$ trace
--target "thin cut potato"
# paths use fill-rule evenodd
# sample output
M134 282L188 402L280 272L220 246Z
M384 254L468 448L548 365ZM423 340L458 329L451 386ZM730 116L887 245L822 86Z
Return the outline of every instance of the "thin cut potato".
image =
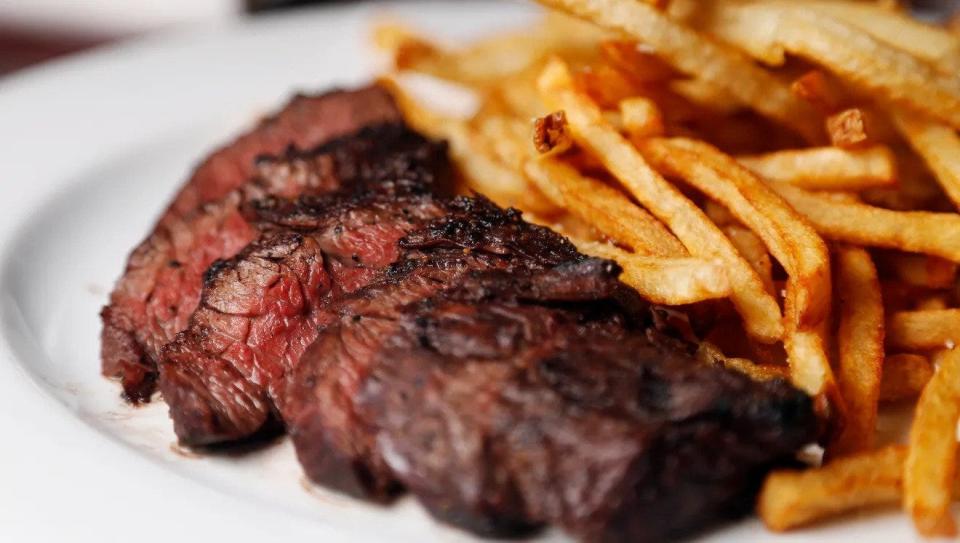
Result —
M907 351L916 351L946 349L951 349L960 344L960 309L944 309L942 310L923 310L894 312L889 317L887 324L887 344L889 348Z
M924 160L944 190L956 207L960 208L960 137L954 129L939 122L928 120L906 111L894 111L893 120L911 146Z
M783 183L771 183L770 186L811 222L820 234L827 238L847 243L934 255L956 262L960 262L960 215L949 213L939 213L920 211L894 211L856 202L837 199L824 194L817 194Z
M880 401L889 402L894 402L912 399L917 399L924 387L934 374L934 368L927 357L919 354L901 353L886 356L883 367L883 373L879 395Z
M886 146L876 146L861 150L847 150L834 147L820 147L772 152L762 155L737 157L738 161L749 169L769 180L787 183L811 190L861 190L867 188L889 186L896 183L896 165L893 153Z
M942 120L955 127L960 127L960 80L955 73L944 74L909 53L878 40L849 23L816 10L807 9L806 4L760 2L755 1L734 3L715 2L710 5L713 17L706 17L705 31L722 33L721 38L745 50L759 60L780 64L784 51L826 67L846 80L880 98L902 104Z
M729 209L733 216L759 236L792 278L797 291L798 324L804 326L817 324L826 317L830 306L830 278L829 259L825 243L808 223L764 183L730 157L708 144L690 139L650 139L639 146L643 156L657 169L671 176L678 177Z
M619 105L623 128L633 141L639 141L651 137L663 136L665 130L663 117L656 103L646 97L634 97L621 101Z
M877 271L868 252L861 248L842 246L836 249L836 282L839 310L839 328L837 336L838 354L838 386L847 410L844 427L835 437L828 448L828 453L833 457L873 449L878 403L884 359L884 311Z
M605 40L600 45L600 51L603 59L635 80L642 82L663 82L676 78L679 74L669 65L660 59L647 47L635 41L634 40Z
M526 174L554 203L593 225L603 234L641 255L668 257L681 257L689 255L685 247L662 223L631 201L621 192L598 181L582 175L570 166L551 158L544 157L538 160L530 160L525 167Z
M704 143L685 139L651 139L640 144L641 153L657 170L682 179L713 199L724 204L738 220L757 234L788 273L786 308L787 320L785 343L794 384L812 395L826 394L834 401L834 381L826 351L816 351L824 345L811 332L825 320L830 310L830 265L826 245L809 224L761 181L730 157Z
M502 78L521 71L553 53L575 56L585 56L593 52L597 43L608 34L596 27L566 16L551 13L539 24L530 29L480 40L464 50L447 50L391 23L380 25L375 31L374 39L381 47L392 52L397 69L415 71L468 86L482 88L496 85Z
M789 380L789 371L787 367L767 364L758 364L746 358L725 358L722 364L725 368L734 370L744 374L756 381Z
M846 149L853 149L866 146L871 143L872 139L868 130L868 122L866 113L860 108L850 108L831 115L826 119L826 128L833 146Z
M815 69L807 72L791 84L791 90L796 94L813 105L816 109L825 114L833 114L850 103L851 99L848 93L836 79L819 69Z
M653 303L671 305L683 305L713 299L724 298L730 296L730 285L722 264L692 257L675 257L671 258L647 256L632 254L606 243L571 239L579 250L587 255L614 260L624 269L619 279L633 288L644 298Z
M878 9L864 2L840 2L833 0L803 0L803 6L827 14L866 32L874 38L907 52L947 73L956 73L960 68L960 39L940 28L922 23L897 10Z
M731 300L743 317L748 331L756 337L772 342L780 338L783 333L780 310L776 300L765 291L761 280L723 234L703 213L700 209L650 167L636 149L605 121L599 108L574 88L568 67L562 60L554 59L548 64L537 85L544 100L553 108L565 111L572 133L578 145L597 157L643 206L668 226L693 256L723 262L732 288Z
M506 166L497 159L494 153L478 136L465 121L440 115L424 107L415 99L407 94L397 82L389 78L380 78L378 82L390 91L410 125L430 137L447 140L450 154L470 188L484 194L501 206L517 206L536 213L549 215L557 211L557 207L552 204L517 171Z
M728 224L721 227L723 231L740 253L751 265L760 277L768 293L774 293L775 289L772 274L772 262L766 247L761 239L752 231L738 224Z
M940 258L924 255L906 253L882 254L881 259L885 269L899 280L909 285L935 289L943 289L952 287L957 277L957 263Z
M719 45L669 17L652 6L630 0L538 0L544 5L563 10L592 21L601 26L626 33L651 47L659 56L684 73L715 85L767 117L774 119L793 129L810 141L822 140L822 133L815 110L792 93L787 85L754 64L740 52Z
M918 531L924 536L954 536L957 532L955 522L950 511L952 492L957 471L957 429L960 418L960 350L947 350L938 355L939 368L924 389L919 400L910 433L908 453L904 467L904 507L911 515Z
M670 82L669 88L675 93L692 102L710 111L725 114L731 114L744 109L742 102L726 90L717 86L709 81L696 78L680 79Z
M757 509L758 515L769 529L780 532L815 522L819 520L864 508L899 503L903 481L903 467L907 454L906 447L895 445L868 452L860 453L833 461L823 467L801 471L789 470L777 471L768 476L759 495Z

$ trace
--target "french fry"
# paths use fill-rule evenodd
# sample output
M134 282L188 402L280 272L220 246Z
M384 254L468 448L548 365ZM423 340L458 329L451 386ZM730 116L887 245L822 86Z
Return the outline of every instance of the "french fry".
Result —
M817 110L826 115L832 114L840 110L850 103L851 99L848 93L836 79L820 70L816 69L807 72L791 84L791 90L797 95L813 105Z
M717 86L757 111L790 127L810 141L818 141L823 138L816 113L811 107L792 93L787 85L754 64L741 53L719 45L650 6L630 0L538 0L544 5L563 10L594 22L600 26L623 32L649 46L662 58L681 72Z
M564 111L558 111L543 117L535 119L533 136L535 149L542 154L560 154L570 149L573 145L573 141L565 127L566 122Z
M946 31L931 25L921 23L899 11L879 9L866 3L854 2L839 2L831 0L821 0L809 1L805 0L803 6L829 15L866 32L872 37L889 45L907 52L947 74L955 74L960 68L960 39Z
M924 255L905 253L894 253L892 254L881 254L880 259L883 269L901 281L909 285L933 289L943 289L951 287L955 282L957 274L957 263L940 258Z
M598 42L608 35L600 29L559 14L552 14L531 29L481 40L462 50L448 50L401 28L389 23L375 29L375 39L382 47L392 52L396 69L411 70L472 87L483 88L495 85L503 78L524 70L549 55L554 53L569 56L584 56L592 54Z
M724 114L731 114L744 109L743 103L725 89L720 88L708 81L696 78L682 79L672 81L669 86L672 91L691 102L712 112Z
M679 75L672 67L657 57L651 49L635 41L619 39L621 40L604 40L600 45L600 51L602 58L621 71L627 74L634 80L646 83L653 82L662 82L674 79Z
M730 296L730 285L721 263L690 257L676 257L670 258L646 256L632 254L606 243L571 239L579 250L587 255L614 260L623 268L621 280L633 288L644 298L653 303L671 305L689 304L711 299L724 298Z
M778 340L783 333L779 307L775 299L765 291L762 282L750 266L737 252L720 230L705 216L701 210L658 174L648 165L633 146L605 121L601 112L588 98L574 89L569 70L563 61L555 58L545 69L538 83L542 97L553 108L565 111L573 136L577 144L596 156L639 202L655 216L666 224L693 256L723 262L732 288L731 299L744 318L747 328L752 335L770 341Z
M944 295L939 295L935 294L923 298L917 302L915 309L920 310L940 310L947 309L949 305Z
M887 322L887 344L889 348L906 351L921 351L928 350L951 349L960 344L960 309L945 309L941 310L926 310L904 311L895 312L890 315Z
M713 199L724 204L738 220L758 235L788 272L786 311L787 315L787 336L785 340L794 384L814 396L824 394L835 400L833 375L825 351L821 340L812 332L826 319L830 306L830 266L826 245L809 224L762 182L730 157L706 144L686 139L651 139L639 145L643 155L657 170L682 179Z
M790 53L823 66L859 88L865 89L877 97L903 105L941 120L955 127L960 127L960 80L955 73L944 74L907 52L880 41L845 21L818 10L808 9L806 3L748 1L735 3L715 2L711 4L712 17L701 18L708 23L700 28L741 48L759 60L776 65L782 64L784 53Z
M904 467L904 508L911 514L916 528L923 536L956 536L956 525L950 511L952 492L955 483L957 455L957 430L960 419L960 350L947 350L939 354L939 369L924 388L917 406L914 420L910 432L908 452Z
M767 291L772 294L775 290L772 275L772 262L769 254L762 240L751 230L737 224L727 224L721 228L740 253L751 265L760 277Z
M748 359L742 358L725 358L722 365L726 368L734 370L744 374L756 381L789 380L790 377L788 368L781 366L776 366L768 364L758 364Z
M877 272L869 254L863 249L845 246L836 249L836 282L839 310L839 330L837 335L838 353L838 386L847 411L845 423L828 448L828 453L834 457L872 449L874 443L878 401L884 357L884 311Z
M885 146L875 146L861 150L846 150L833 147L821 147L780 151L761 155L737 157L738 161L749 169L769 180L787 183L810 190L861 190L867 188L889 186L896 183L896 167L893 153Z
M895 123L905 138L913 148L924 160L935 176L940 185L956 207L960 208L960 137L954 129L939 122L928 120L911 113L901 110L894 112L893 117Z
M903 251L934 255L955 262L960 262L960 216L950 213L938 213L918 211L893 211L850 201L842 201L823 194L817 194L783 183L771 183L770 186L811 222L820 234L829 239L859 245L896 249Z
M868 134L866 113L860 108L851 108L829 116L826 120L826 128L832 144L837 147L848 149L853 149L869 145L872 141Z
M631 201L619 191L600 182L582 175L570 166L550 158L529 161L524 169L530 179L559 206L591 223L603 234L643 255L670 257L689 256L687 250L662 223Z
M621 101L619 107L624 129L633 141L639 141L651 137L663 136L665 130L663 117L658 107L652 100L642 97L634 97Z
M927 357L917 354L904 353L885 356L879 399L884 402L895 402L914 399L918 397L923 389L934 373L933 367Z
M424 107L391 78L382 78L377 81L390 91L409 124L430 137L447 140L450 154L470 188L486 195L501 206L516 206L541 214L548 215L557 211L557 207L553 205L517 171L508 167L499 161L486 143L482 141L465 121L440 115Z
M801 471L789 470L772 472L767 478L758 497L757 513L769 529L780 532L815 522L819 520L863 508L896 504L900 500L903 484L903 468L907 453L905 447L895 445L838 459L820 468Z

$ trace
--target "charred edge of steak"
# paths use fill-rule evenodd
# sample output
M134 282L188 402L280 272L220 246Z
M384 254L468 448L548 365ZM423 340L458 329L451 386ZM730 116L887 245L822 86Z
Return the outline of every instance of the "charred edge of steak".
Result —
M481 293L442 294L410 307L359 388L358 416L376 435L375 440L395 477L439 519L488 534L493 527L555 523L586 541L656 541L685 534L748 510L764 472L788 460L796 449L816 437L816 423L810 399L784 382L756 383L738 374L696 363L689 350L629 330L614 312L583 307L550 305L552 298L532 300L529 292L490 297L504 283L517 283L506 274L492 273L463 288Z

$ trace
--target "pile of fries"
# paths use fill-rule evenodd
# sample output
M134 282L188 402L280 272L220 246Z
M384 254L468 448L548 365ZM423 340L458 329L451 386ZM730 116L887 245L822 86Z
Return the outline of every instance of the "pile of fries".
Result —
M822 465L770 474L756 508L769 529L784 531L858 508L901 503L922 535L955 535L951 506L957 495L957 429L960 410L960 299L957 280L960 244L960 35L954 30L919 23L891 2L811 0L539 0L552 10L535 26L460 48L447 48L392 22L377 27L376 43L390 54L396 71L384 76L412 125L430 136L447 140L466 192L476 191L568 236L585 253L619 262L623 280L653 303L685 307L705 340L705 363L720 364L758 379L786 378L813 397L824 424ZM420 102L404 82L413 74L439 79L473 92L480 106L467 117L439 113ZM915 402L915 415L905 443L880 442L876 431L878 415L892 402Z

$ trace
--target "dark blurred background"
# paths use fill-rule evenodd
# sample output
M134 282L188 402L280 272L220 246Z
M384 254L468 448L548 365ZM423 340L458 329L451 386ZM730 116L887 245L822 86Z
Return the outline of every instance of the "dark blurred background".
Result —
M113 41L129 38L172 27L215 25L240 17L312 4L332 4L332 0L0 0L0 76L37 63ZM910 4L913 9L927 18L945 17L960 8L960 0L913 0Z

